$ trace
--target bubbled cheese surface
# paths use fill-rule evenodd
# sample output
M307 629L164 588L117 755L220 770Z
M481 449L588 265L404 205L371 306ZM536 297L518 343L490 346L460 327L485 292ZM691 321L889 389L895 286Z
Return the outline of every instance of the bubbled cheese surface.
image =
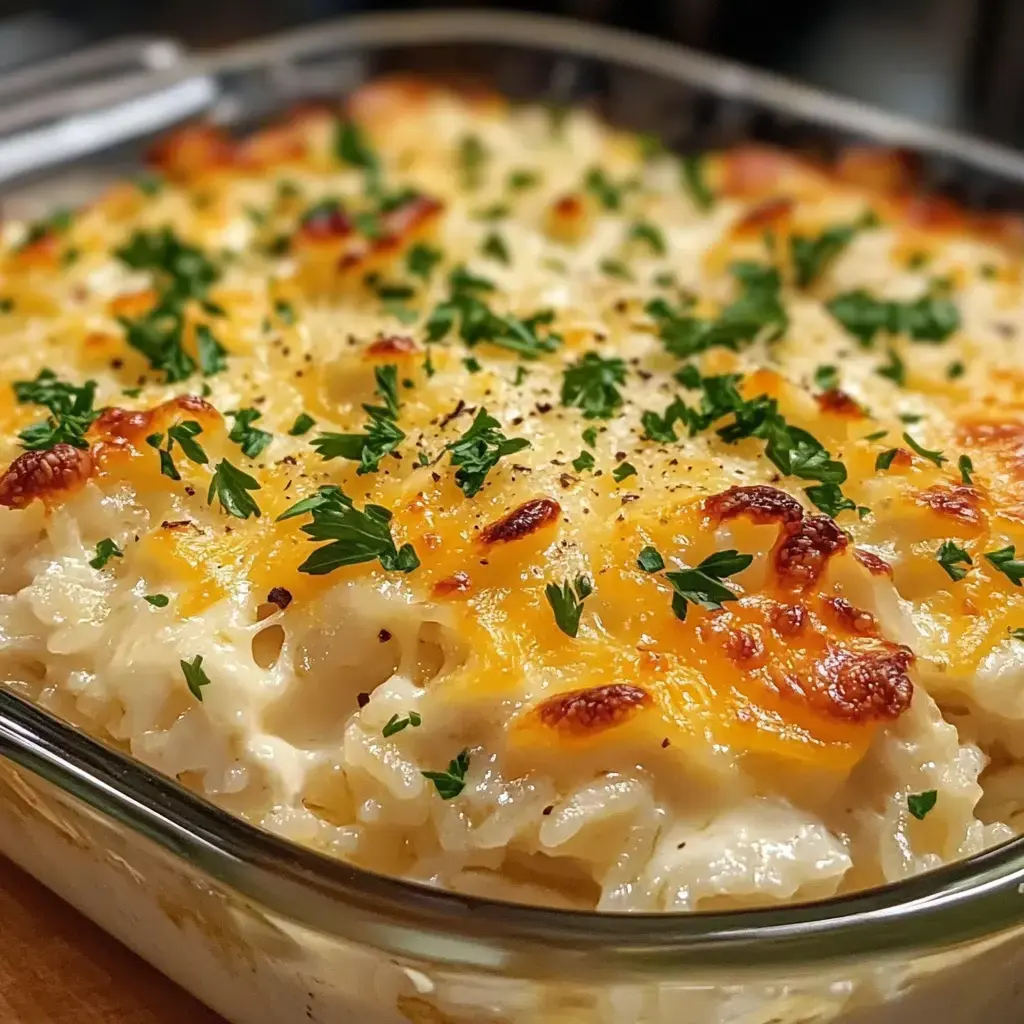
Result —
M9 468L0 487L0 624L5 684L259 825L370 868L469 892L580 908L663 910L732 907L822 896L909 876L1010 837L1018 814L1024 735L1024 603L1009 547L1024 544L1024 379L1018 366L1024 292L1010 225L911 197L898 159L860 152L828 171L755 146L686 162L575 111L563 116L398 79L369 85L348 104L357 134L332 110L307 110L240 143L209 129L188 129L160 145L152 178L121 184L74 214L38 225L4 224L0 238L0 458ZM194 369L174 380L130 339L168 287L161 271L118 256L134 239L166 230L216 267L216 280L183 300L178 343ZM408 572L375 558L312 575L311 514L277 518L325 485L338 487L356 509L386 508L395 550L411 544L419 564ZM14 389L47 369L74 386L95 380L98 417L56 477L27 473L22 432L48 415ZM389 373L396 384L398 442L371 471L312 442L326 434L363 432ZM485 411L519 448L498 459L471 494L450 450ZM675 602L672 577L725 550L751 556L720 580L725 600ZM258 515L242 518L207 493L222 461L250 476ZM684 320L721 325L748 299L759 306L752 327L693 346ZM172 448L170 476L149 437L195 423L205 463ZM251 458L233 432L244 409L271 440ZM770 406L780 436L720 430ZM583 604L575 637L548 597L552 584ZM468 330L458 302L480 303L503 327ZM865 338L864 322L877 309L921 311L927 325L896 313ZM843 467L830 499L816 489L822 461ZM734 406L715 407L707 380L729 381ZM678 401L696 418L649 429ZM205 680L192 690L182 666L200 656ZM803 468L794 446L807 435L817 455ZM109 538L120 551L97 568L97 545ZM665 569L637 564L646 548L659 553ZM222 354L211 361L201 346L212 334Z

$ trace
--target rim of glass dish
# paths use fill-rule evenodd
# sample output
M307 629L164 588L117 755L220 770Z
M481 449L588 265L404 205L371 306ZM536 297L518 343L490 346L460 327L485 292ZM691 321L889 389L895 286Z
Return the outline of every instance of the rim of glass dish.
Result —
M814 903L726 912L617 914L545 908L459 894L371 872L292 843L234 817L135 760L105 746L8 691L0 690L0 754L273 912L323 932L405 956L488 970L507 970L519 957L562 977L607 970L639 972L783 965L806 967L845 960L937 952L1024 925L1024 838L899 883ZM491 42L566 53L654 71L668 78L894 143L949 153L985 170L1024 180L1024 156L1007 149L913 121L672 45L612 30L544 16L453 11L361 15L195 58L181 69L182 78L199 68L215 74L255 68L318 53L449 42Z

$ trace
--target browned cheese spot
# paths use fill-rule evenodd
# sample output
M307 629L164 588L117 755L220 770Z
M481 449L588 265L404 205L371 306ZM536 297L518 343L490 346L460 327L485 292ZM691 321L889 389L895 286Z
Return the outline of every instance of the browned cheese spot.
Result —
M646 691L632 684L618 683L571 691L548 698L538 706L536 712L542 723L550 727L582 735L589 735L621 724L651 700Z
M26 452L16 458L0 478L0 505L20 509L37 499L48 502L56 498L65 496L82 486L89 478L93 469L93 461L89 451L81 450L65 443L61 443L48 450Z

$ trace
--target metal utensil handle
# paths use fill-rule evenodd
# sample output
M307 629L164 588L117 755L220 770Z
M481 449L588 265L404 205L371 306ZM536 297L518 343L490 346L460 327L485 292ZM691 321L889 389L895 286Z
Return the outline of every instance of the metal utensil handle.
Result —
M184 48L167 38L134 37L117 40L0 76L0 183L75 157L89 154L123 141L161 129L207 109L217 94L215 79L197 66Z

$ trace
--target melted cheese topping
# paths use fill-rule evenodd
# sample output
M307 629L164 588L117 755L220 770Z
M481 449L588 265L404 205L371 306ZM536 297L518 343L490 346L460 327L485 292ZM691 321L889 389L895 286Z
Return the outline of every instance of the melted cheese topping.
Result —
M693 865L657 858L677 829L700 830L728 810L718 850L767 806L764 841L798 853L811 829L824 876L741 896L731 884L708 883L707 898L784 898L898 877L1007 835L974 819L983 748L1005 745L1016 723L977 683L992 666L1019 663L1022 588L984 555L1024 542L1024 379L1016 368L1024 302L1011 225L909 197L903 166L884 154L851 153L828 171L755 146L686 163L576 112L555 121L544 112L395 79L365 88L349 107L371 148L346 148L335 112L311 110L239 143L210 128L185 129L154 153L159 187L120 184L60 225L4 225L0 264L0 371L9 386L51 368L62 380L99 385L87 453L25 457L18 434L47 413L0 389L5 505L7 631L37 637L7 656L10 683L256 821L370 865L477 891L480 871L578 905L694 906L702 896L664 879ZM180 348L200 364L204 332L223 348L223 368L167 383L129 333L161 300L161 275L116 255L138 233L167 227L219 268L209 291L184 300ZM845 471L846 509L813 507L814 473L787 473L764 434L722 438L734 410L652 440L641 419L679 400L699 412L703 379L727 375L748 404L771 399L788 428L807 432ZM388 509L396 547L411 543L421 564L406 574L372 560L310 575L309 516L277 517L324 485L338 486L356 506ZM671 318L722 322L747 287L732 270L741 261L778 274L769 290L784 311L784 328L765 316L740 338L677 355ZM401 443L369 473L350 459L324 459L309 441L327 432L360 433L380 396L374 371L395 367ZM637 565L649 546L677 573L727 548L752 557L723 580L733 599L674 609L672 577ZM467 292L495 315L527 321L528 353L494 344L495 330L436 329L457 267L486 282ZM498 460L471 497L459 485L450 449L483 409L525 447ZM864 341L843 323L832 300L853 293L864 304L951 303L957 322L934 333L891 319ZM952 726L915 708L930 695L951 709L969 745L948 749L948 764L973 764L954 787L927 752L904 772L883 752L912 729L947 738ZM224 459L253 477L260 515L241 519L207 498L215 467ZM65 597L93 593L97 610L70 616L89 635L61 642L68 615L25 617L43 578ZM205 464L174 451L175 480L146 437L198 422ZM865 836L887 800L912 856L898 869ZM592 407L574 399L565 374L594 356L616 362ZM589 579L576 637L561 629L546 590ZM228 436L241 408L256 409L270 444L252 459ZM465 749L470 787L451 801L420 772L438 771ZM934 789L949 838L908 812L906 797ZM646 856L607 823L645 804ZM600 856L569 836L589 814L605 822ZM178 665L202 654L209 678L198 703ZM539 855L590 866L567 881L534 862ZM937 556L946 541L966 552L955 581ZM87 564L108 535L122 551L99 570ZM646 895L632 905L614 895L629 884ZM166 646L142 652L145 634Z

